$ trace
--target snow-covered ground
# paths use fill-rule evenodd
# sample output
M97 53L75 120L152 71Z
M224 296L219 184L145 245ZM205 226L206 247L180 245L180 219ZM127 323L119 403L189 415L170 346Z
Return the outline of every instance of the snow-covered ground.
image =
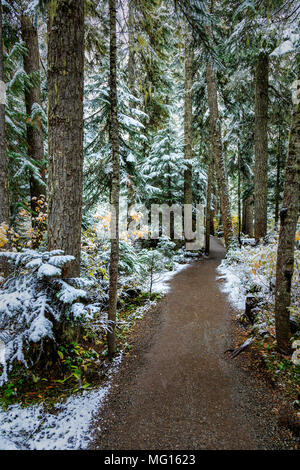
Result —
M225 264L221 263L217 270L220 275L217 278L218 281L223 281L219 283L219 287L222 292L226 293L231 304L234 307L239 311L243 311L245 306L246 289L241 280L241 276L239 272L235 270L235 271Z
M100 410L111 387L112 377L116 372L122 359L121 353L113 362L107 383L102 387L93 390L70 396L65 402L56 405L53 412L49 413L43 404L39 405L30 406L23 408L19 405L10 405L6 411L0 409L0 450L60 450L83 449L87 448L90 438L91 433L89 431L92 426L93 418Z
M267 244L260 244L254 247L246 245L239 249L233 250L228 252L226 257L219 266L217 270L220 275L217 279L219 283L220 290L227 294L230 302L240 313L244 312L246 296L249 292L255 296L257 303L255 310L256 316L254 327L259 332L269 331L267 332L273 335L275 334L275 295L276 273L277 247L277 237ZM291 316L296 322L300 321L300 252L297 248L295 252L294 274L292 279L291 294L291 305L289 308Z
M152 287L152 291L156 293L160 293L165 294L170 291L170 286L169 281L178 273L189 266L189 263L185 264L182 264L176 263L173 270L172 271L168 271L154 275L154 278Z
M105 385L99 388L70 396L65 402L57 404L51 414L43 404L23 408L19 405L10 405L6 411L0 409L0 450L14 450L18 449L33 450L58 450L87 449L91 433L89 432L92 427L93 417L98 414L111 387L113 376L116 372L122 359L122 353L113 361L109 378ZM180 271L186 268L190 264L176 264L173 271L167 271L159 275L155 275L152 290L158 293L166 293L170 290L169 281ZM142 307L135 312L135 319L142 315L154 302L149 302L146 306Z

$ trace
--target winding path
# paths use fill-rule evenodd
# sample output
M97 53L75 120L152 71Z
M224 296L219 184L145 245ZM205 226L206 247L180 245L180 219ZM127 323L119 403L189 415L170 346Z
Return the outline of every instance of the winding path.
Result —
M287 432L276 427L276 418L272 410L272 390L265 384L250 375L239 365L239 361L224 359L224 351L231 346L231 308L216 281L216 268L224 256L224 250L217 240L211 239L211 258L195 262L180 272L170 281L171 290L159 306L159 312L150 320L144 319L138 332L143 338L135 343L130 360L123 365L104 409L95 428L100 427L101 431L94 431L93 449L142 449L146 450L163 449L275 449L288 447Z

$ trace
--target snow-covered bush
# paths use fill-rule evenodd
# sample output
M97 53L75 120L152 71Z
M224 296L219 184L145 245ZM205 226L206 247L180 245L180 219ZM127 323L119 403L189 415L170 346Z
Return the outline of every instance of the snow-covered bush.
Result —
M224 290L228 292L230 298L233 303L239 310L243 311L245 304L245 298L248 293L252 293L257 299L256 321L255 328L261 331L268 330L271 334L275 333L274 326L275 322L274 315L276 272L277 251L278 243L277 237L271 237L269 243L253 246L243 246L242 248L229 251L225 260L223 260L218 270L225 278ZM292 317L300 322L300 249L295 250L294 272L292 280L291 293L291 303L290 312Z
M2 374L0 378L0 386L8 380L8 372L12 369L14 361L18 361L29 367L33 365L31 356L25 357L31 344L39 344L39 358L42 354L44 343L48 341L53 342L57 340L57 333L61 330L60 325L68 323L82 325L99 310L97 304L89 304L89 296L86 289L91 285L91 281L82 278L62 279L62 268L74 260L73 256L66 255L60 250L48 252L41 252L25 249L21 252L0 252L0 257L8 260L11 265L12 273L0 291L0 340L5 343L5 354ZM108 323L103 317L100 321L102 328L107 329Z

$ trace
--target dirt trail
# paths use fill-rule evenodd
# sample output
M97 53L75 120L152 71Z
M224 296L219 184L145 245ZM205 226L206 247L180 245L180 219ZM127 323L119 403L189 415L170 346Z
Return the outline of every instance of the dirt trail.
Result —
M231 346L231 308L216 281L216 268L224 256L224 250L217 240L212 239L210 259L195 262L180 272L170 282L171 290L159 306L159 314L142 320L139 333L141 337L134 346L130 360L124 363L116 379L116 383L99 420L100 432L96 431L92 449L143 449L147 450L162 449L168 450L185 449L271 449L288 448L288 434L276 425L276 418L272 410L272 390L239 367L239 361L224 359L224 351Z

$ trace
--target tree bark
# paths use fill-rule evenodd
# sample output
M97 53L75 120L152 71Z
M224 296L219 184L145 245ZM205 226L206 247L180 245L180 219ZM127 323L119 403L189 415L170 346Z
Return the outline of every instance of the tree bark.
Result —
M6 151L5 124L5 102L3 94L5 85L4 84L4 69L3 46L2 14L2 4L1 0L0 1L0 82L3 82L0 85L1 89L0 102L0 224L5 223L9 224L10 215L9 202L9 188L8 165L8 161Z
M253 197L252 195L247 197L243 200L243 207L242 214L243 212L242 221L242 231L245 235L249 235L251 238L253 235Z
M220 204L226 249L228 249L234 239L231 217L229 196L228 191L228 187L224 162L222 147L221 128L219 118L217 92L216 80L211 61L210 63L209 61L206 72L206 77L209 109L210 113L210 133L212 140L212 149L214 156L215 167L217 180L220 196Z
M135 92L135 62L134 39L134 4L133 0L128 0L128 42L129 46L128 55L128 87L133 96ZM128 200L129 206L135 205L135 162L126 162L128 177L127 187L128 195ZM132 102L131 107L135 106ZM132 139L130 136L130 142Z
M37 30L34 26L30 17L21 14L21 28L22 38L28 51L24 58L24 70L31 79L33 74L35 75L34 80L34 84L29 88L25 88L25 100L27 119L26 130L27 128L27 138L28 154L29 158L35 162L39 168L40 178L44 180L44 151L43 136L40 116L37 117L37 121L33 123L30 120L33 106L36 102L41 107L40 77L39 73L40 69L39 57L38 36ZM33 212L32 225L35 230L35 236L33 240L33 248L38 248L43 236L43 233L46 229L46 224L41 221L37 221L36 217L40 209L40 203L38 203L42 194L46 196L46 188L34 176L32 171L30 174L30 185L31 207Z
M276 177L275 198L275 212L274 216L275 220L275 229L277 229L279 217L280 194L280 184L281 164L281 136L280 127L279 125L278 136L277 154L276 163Z
M107 337L108 345L108 353L110 360L115 352L115 328L117 301L118 266L119 258L119 204L120 182L119 140L119 131L117 111L117 51L116 28L116 0L109 0L110 30L110 136L112 151L112 160L113 168L111 184L111 194L112 222L111 245L110 263L109 298L108 320L112 321L112 331L108 333Z
M192 104L193 98L192 94L193 78L193 50L191 42L191 35L188 27L186 27L185 40L185 89L184 112L184 158L187 167L184 172L184 204L188 204L192 205L193 201L192 176L192 167L189 161L193 158L192 137L192 123L193 119Z
M238 186L237 190L238 194L237 193L238 201L238 240L240 244L241 234L241 154L240 145L238 142Z
M255 220L255 238L258 239L265 237L267 230L267 199L268 167L268 137L267 133L268 115L268 79L269 59L267 54L261 54L258 59L256 70L256 84L255 107L254 141L255 145L255 158L254 179L255 185L254 192L255 204L254 208Z
M282 208L280 212L280 231L278 244L276 278L275 301L275 315L276 337L278 348L282 353L288 354L291 348L290 341L290 315L288 310L291 300L291 285L294 267L295 234L299 212L300 186L300 106L298 102L294 108L289 139L289 146L285 174L283 201ZM299 73L298 80L300 80L300 68Z
M206 198L206 210L205 233L205 251L206 255L209 255L210 249L210 237L213 226L213 213L211 208L212 200L212 194L214 179L214 164L212 148L211 147L210 151L208 167L207 189Z
M61 249L66 253L75 257L75 262L62 274L66 277L76 277L80 275L81 231L82 207L83 140L83 93L84 71L84 0L58 0L50 3L49 11L48 68L49 108L48 114L49 128L49 172L48 195L48 250Z

